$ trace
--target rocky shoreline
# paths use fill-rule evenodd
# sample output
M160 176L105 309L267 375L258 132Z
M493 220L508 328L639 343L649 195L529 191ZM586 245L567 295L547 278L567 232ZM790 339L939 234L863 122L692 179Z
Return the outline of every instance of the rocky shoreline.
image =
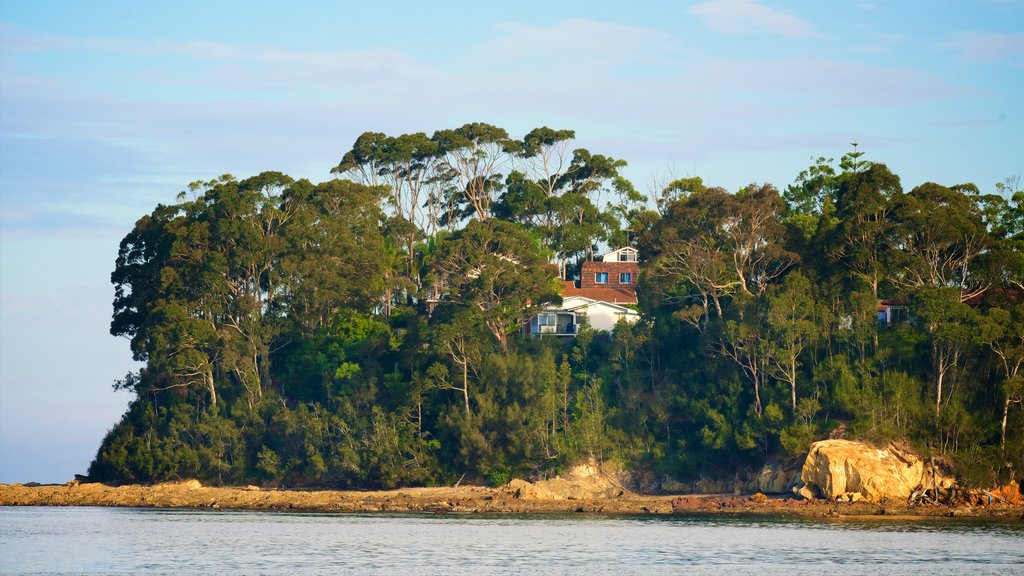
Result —
M536 485L518 479L500 488L471 486L398 489L387 491L288 490L248 487L207 487L194 480L149 485L114 485L70 482L66 485L27 486L18 484L0 485L0 506L93 506L236 510L343 512L423 512L441 514L477 513L519 514L524 513L549 513L651 514L655 515L721 513L828 518L889 519L972 517L1014 521L1024 521L1024 506L999 503L982 506L909 505L896 503L836 502L818 499L771 498L759 493L748 497L720 495L651 496L622 491L602 496L584 495L577 497L538 492Z

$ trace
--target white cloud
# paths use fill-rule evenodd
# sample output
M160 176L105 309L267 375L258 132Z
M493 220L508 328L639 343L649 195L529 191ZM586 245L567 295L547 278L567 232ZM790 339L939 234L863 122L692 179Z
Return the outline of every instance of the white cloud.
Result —
M570 19L548 26L534 26L516 23L504 23L496 26L499 37L479 48L493 56L502 56L511 60L545 58L554 61L577 61L582 60L614 65L639 59L650 60L653 56L671 48L670 37L664 33L648 28L601 22L584 19Z
M764 6L759 0L712 0L692 6L687 13L702 19L710 29L723 32L736 33L765 33L794 38L818 38L822 36L811 24L791 14Z
M1012 33L982 32L969 31L956 34L946 43L947 46L961 51L960 59L969 62L980 62L1004 60L1009 60L1019 65L1024 64L1024 32Z

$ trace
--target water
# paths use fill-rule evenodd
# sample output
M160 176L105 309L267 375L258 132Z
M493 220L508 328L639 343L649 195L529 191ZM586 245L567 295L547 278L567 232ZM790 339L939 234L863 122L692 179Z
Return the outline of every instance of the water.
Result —
M999 574L1024 574L1024 522L998 523L972 521L815 521L756 517L684 516L662 517L427 515L399 514L324 514L96 508L0 507L0 574L399 574L406 576L421 574L715 574L768 576L782 574L900 574Z

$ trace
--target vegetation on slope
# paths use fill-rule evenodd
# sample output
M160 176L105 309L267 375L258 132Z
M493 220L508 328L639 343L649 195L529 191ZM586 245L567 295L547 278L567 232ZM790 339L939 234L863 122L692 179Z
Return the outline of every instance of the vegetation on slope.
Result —
M767 183L732 192L690 178L674 180L646 198L618 173L626 162L572 147L573 132L538 128L517 141L497 126L471 124L432 135L363 134L334 170L339 178L316 184L270 171L241 181L229 176L192 184L177 200L141 218L122 242L112 278L116 291L111 333L129 338L134 357L145 366L114 384L135 393L128 410L105 438L88 473L96 480L148 481L189 477L216 483L270 482L368 488L453 483L465 476L499 484L513 476L551 472L581 458L614 459L686 480L702 475L721 477L802 451L840 426L848 436L877 441L901 439L954 465L970 483L1004 481L1024 468L1024 194L1012 178L987 195L974 186L927 183L907 191L885 165L848 153L837 166L822 157L782 193ZM641 249L640 322L604 334L585 329L573 340L522 337L522 319L558 297L558 275L573 273L602 246L630 245ZM896 323L878 322L881 300L900 306Z

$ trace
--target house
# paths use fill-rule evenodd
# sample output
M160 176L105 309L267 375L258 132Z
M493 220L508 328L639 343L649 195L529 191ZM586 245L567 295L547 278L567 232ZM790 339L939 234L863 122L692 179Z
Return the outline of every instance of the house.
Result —
M620 319L632 323L639 319L639 314L633 307L638 303L635 288L639 272L638 251L631 247L624 247L606 254L599 260L583 262L578 282L562 281L563 302L561 306L552 306L531 318L524 329L527 334L536 335L574 336L583 318L589 326L596 330L611 331Z
M906 323L909 319L909 307L904 303L899 303L887 300L879 300L877 307L877 319L879 324L884 325L890 325L896 323Z
M620 319L632 323L639 319L639 312L624 305L601 301L581 296L571 296L563 299L561 307L550 307L531 318L525 332L532 335L575 336L581 323L585 320L591 328L601 331L612 331Z

